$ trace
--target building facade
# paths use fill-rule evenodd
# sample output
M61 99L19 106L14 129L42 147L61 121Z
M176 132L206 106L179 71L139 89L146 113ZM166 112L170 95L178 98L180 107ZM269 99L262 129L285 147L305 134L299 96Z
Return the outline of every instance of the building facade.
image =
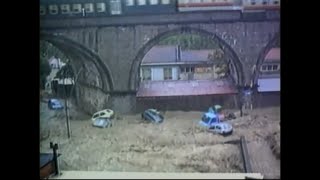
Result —
M147 53L142 62L140 70L140 77L141 81L152 81L175 80L212 80L224 76L224 73L220 74L216 73L220 70L217 66L215 66L213 62L209 60L209 54L213 52L213 50L181 50L180 46L155 46Z
M280 92L280 48L272 48L266 56L264 63L261 66L259 70L258 87L258 92Z
M280 48L272 48L268 53L265 58L264 62L259 70L258 86L256 100L256 107L265 107L278 106L282 103L280 101L281 91L281 87L280 66L281 62L280 57Z

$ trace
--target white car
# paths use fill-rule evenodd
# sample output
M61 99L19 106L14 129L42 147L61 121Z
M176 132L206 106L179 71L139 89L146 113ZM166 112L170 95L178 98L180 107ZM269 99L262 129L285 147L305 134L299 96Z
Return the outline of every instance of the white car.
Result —
M103 118L112 119L114 116L114 111L110 109L105 109L100 111L99 111L93 114L92 118L90 119L93 121L94 121L99 118Z
M209 129L210 132L212 132L223 135L228 135L232 134L233 130L232 126L230 124L226 123L214 123Z
M95 119L95 121L93 121L92 125L96 127L104 128L111 127L112 127L112 121L110 119L106 118L99 118Z

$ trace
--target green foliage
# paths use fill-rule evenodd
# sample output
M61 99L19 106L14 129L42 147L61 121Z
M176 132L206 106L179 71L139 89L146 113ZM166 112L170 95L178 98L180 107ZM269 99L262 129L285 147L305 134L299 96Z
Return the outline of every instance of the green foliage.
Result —
M180 45L182 50L191 50L210 49L214 49L219 48L219 45L215 42L211 40L211 39L207 37L194 34L182 34L180 35L172 36L165 39L159 42L159 45Z
M40 88L43 89L45 88L46 77L50 74L51 70L48 60L53 56L62 60L60 61L66 61L67 59L67 58L61 51L51 44L45 41L40 41Z
M208 56L209 61L213 62L214 65L218 68L220 69L216 72L219 76L220 74L224 74L228 71L228 67L226 57L224 53L221 49L214 49Z
M53 56L57 58L60 58L62 62L66 62L67 58L64 53L61 52L61 51L51 44L45 41L40 41L40 57L44 57L42 58L48 59L52 57Z

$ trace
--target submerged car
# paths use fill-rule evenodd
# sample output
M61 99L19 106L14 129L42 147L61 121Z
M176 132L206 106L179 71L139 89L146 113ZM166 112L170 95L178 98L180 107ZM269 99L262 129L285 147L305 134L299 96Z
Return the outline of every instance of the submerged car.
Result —
M155 123L162 123L164 119L164 118L157 110L153 109L148 109L144 111L141 115L142 119L145 120Z
M93 122L93 124L91 124L95 127L98 127L103 128L112 127L112 121L110 119L106 118L96 118Z
M57 99L49 99L48 104L48 108L52 110L59 110L64 108L61 102Z
M208 131L219 134L224 135L228 135L232 134L233 130L232 126L230 124L226 123L214 123L208 130Z
M216 114L211 112L209 112L205 113L202 117L202 119L203 120L199 121L199 125L204 127L208 127L210 128L213 124L221 122L219 120L219 119Z
M100 111L99 111L93 114L92 118L90 119L93 121L94 121L99 118L105 118L112 119L114 116L114 111L110 109L105 109Z

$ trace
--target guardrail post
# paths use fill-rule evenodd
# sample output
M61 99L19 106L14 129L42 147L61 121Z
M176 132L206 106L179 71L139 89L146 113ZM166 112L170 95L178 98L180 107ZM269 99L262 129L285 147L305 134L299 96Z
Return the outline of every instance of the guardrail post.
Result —
M252 173L252 171L251 164L250 164L248 152L245 138L244 136L241 136L240 141L241 151L243 159L245 173Z

